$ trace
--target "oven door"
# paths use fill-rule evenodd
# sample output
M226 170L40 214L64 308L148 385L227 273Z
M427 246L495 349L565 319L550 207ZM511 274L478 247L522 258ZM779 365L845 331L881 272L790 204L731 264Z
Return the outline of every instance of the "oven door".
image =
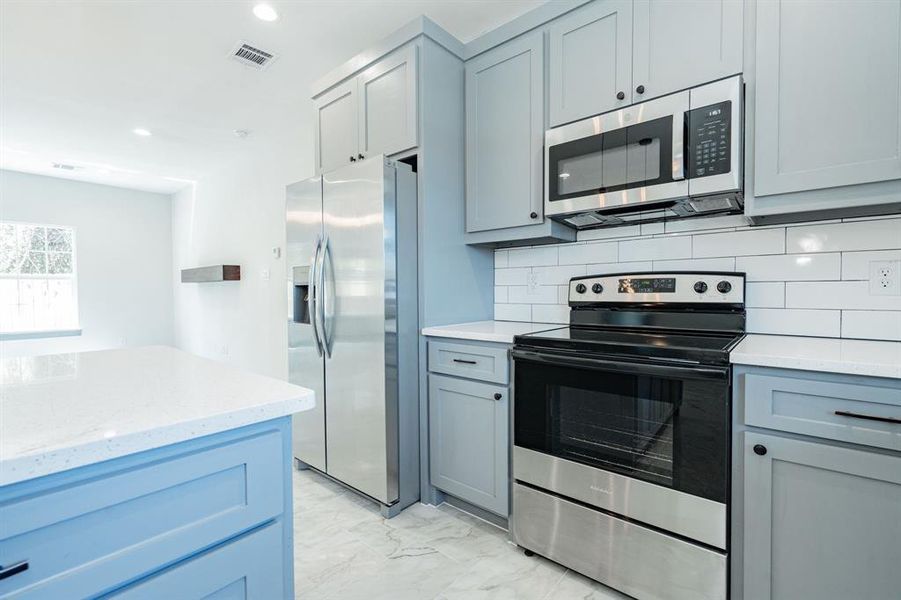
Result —
M590 358L518 346L512 351L515 362L514 435L514 476L518 480L720 548L725 548L729 452L730 383L728 367L689 366L625 361L613 358Z
M545 213L549 215L563 215L587 211L617 210L627 206L648 205L688 197L688 183L685 179L684 156L685 113L689 110L689 92L686 91L546 131L545 140Z

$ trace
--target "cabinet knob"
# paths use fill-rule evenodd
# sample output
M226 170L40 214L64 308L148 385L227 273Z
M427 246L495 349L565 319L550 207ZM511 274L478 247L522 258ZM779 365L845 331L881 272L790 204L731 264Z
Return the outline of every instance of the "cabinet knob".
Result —
M500 393L495 393L494 395L494 399L497 400L501 400L502 398L502 394Z
M753 446L753 451L758 455L762 456L766 454L767 453L767 449L764 445L758 444L757 444Z
M645 92L645 88L643 85L639 85L636 89L636 93L641 94L642 94Z
M622 100L625 99L625 93L622 91L621 91L617 93L616 97L618 100Z
M530 218L535 219L539 218L537 212L534 212L534 211L530 213Z
M363 160L365 158L363 154L359 153L361 154L358 154L358 158L359 160Z
M355 162L356 160L356 158L355 157L351 155L349 158L349 159L351 162Z

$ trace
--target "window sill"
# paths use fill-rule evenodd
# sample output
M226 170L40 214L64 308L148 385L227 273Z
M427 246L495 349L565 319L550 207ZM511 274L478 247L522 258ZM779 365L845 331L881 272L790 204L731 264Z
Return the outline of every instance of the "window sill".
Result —
M74 329L48 330L13 332L0 332L0 341L10 341L60 337L79 336L82 334L82 329L78 328Z

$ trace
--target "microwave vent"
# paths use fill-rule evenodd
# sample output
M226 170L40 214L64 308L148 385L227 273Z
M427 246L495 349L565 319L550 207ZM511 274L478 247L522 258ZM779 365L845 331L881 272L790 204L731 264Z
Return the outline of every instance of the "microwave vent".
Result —
M690 199L689 204L693 210L698 213L717 212L730 210L738 207L738 203L730 196L714 196L716 197Z
M581 228L603 224L607 220L602 217L593 213L585 213L571 216L566 218L564 221L574 227Z

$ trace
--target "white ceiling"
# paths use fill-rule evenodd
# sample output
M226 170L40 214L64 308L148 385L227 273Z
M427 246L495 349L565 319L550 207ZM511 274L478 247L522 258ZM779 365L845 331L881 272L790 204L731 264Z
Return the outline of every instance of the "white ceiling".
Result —
M312 138L293 143L284 141L307 136L310 85L315 80L417 16L425 14L465 42L541 4L541 0L413 0L271 1L281 16L276 22L262 22L252 15L253 1L171 0L95 0L89 1L1 0L0 5L0 167L165 193L171 193L244 154L294 152L300 143L312 146ZM227 57L239 39L279 55L265 72L248 68ZM80 167L71 173L52 168L54 162ZM152 137L139 137L131 131L138 126L153 131ZM251 131L243 140L232 133L238 128Z

